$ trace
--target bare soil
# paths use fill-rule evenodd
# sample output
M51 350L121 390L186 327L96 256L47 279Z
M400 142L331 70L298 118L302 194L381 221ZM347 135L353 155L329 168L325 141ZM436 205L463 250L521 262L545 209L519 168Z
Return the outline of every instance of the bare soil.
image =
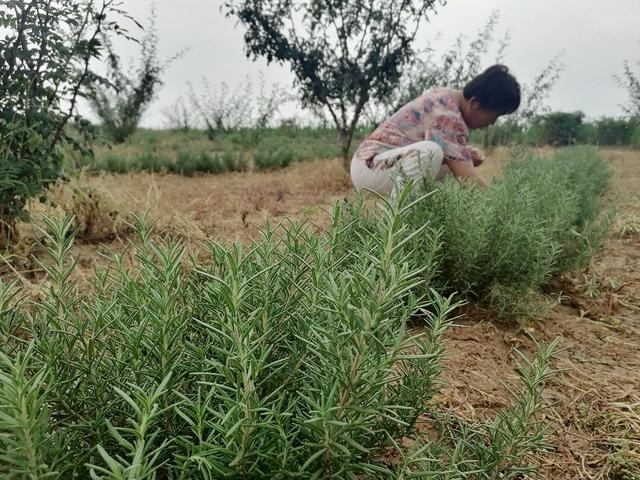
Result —
M547 408L544 419L550 431L551 451L532 460L539 466L538 479L589 479L638 480L640 473L640 151L605 149L603 153L614 170L612 194L618 197L619 216L611 237L588 269L559 280L550 297L557 302L542 318L507 324L471 314L457 321L447 334L446 344L448 353L444 375L445 385L436 400L446 407L467 418L491 417L508 403L502 383L517 383L517 349L529 356L535 349L532 337L542 343L560 337L561 350L552 362L556 372L546 390ZM119 211L149 211L149 218L158 218L157 230L195 243L205 239L243 241L259 233L251 224L260 224L266 219L274 223L286 216L292 218L307 217L320 224L326 224L325 210L337 200L350 194L351 186L339 160L301 163L277 172L205 175L189 178L175 175L137 173L94 177L83 179ZM123 232L115 223L100 242L96 240L75 247L83 272L100 260L98 252L120 251L124 248ZM36 285L40 279L36 267L4 272L5 278L19 274L23 282ZM489 154L489 160L483 168L489 177L498 171L507 154L501 150Z

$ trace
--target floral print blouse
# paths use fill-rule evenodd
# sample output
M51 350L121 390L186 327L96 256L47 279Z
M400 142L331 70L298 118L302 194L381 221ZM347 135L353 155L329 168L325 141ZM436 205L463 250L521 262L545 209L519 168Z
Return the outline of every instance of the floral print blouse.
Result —
M427 91L421 96L408 103L377 127L375 131L360 144L355 154L355 161L363 161L369 168L373 168L373 157L385 151L425 140L430 140L440 145L444 153L444 164L453 161L473 161L476 154L474 150L466 146L469 139L469 131L461 115L455 96L455 90L444 88ZM386 164L381 168L389 168L394 165Z

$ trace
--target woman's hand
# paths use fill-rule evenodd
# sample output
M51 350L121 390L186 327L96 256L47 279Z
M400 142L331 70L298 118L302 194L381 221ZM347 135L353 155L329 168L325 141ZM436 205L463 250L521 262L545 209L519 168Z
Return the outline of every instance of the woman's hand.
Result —
M461 180L465 178L470 178L475 180L480 187L485 188L489 187L489 182L477 171L473 163L468 161L451 160L446 162L446 164L455 176Z
M469 146L467 147L471 152L472 158L474 166L477 167L481 165L486 159L485 155L484 154L481 150L474 147Z

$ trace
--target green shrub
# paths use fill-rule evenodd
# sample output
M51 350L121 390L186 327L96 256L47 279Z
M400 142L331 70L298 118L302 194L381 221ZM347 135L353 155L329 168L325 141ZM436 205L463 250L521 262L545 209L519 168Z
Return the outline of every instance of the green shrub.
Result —
M414 264L408 242L413 238L433 235L426 226L414 228L407 222L409 188L395 202L383 203L376 216L359 223L345 223L342 208L335 209L332 228L324 235L305 223L286 224L278 235L266 227L261 240L248 248L210 244L207 262L186 255L183 244L152 240L149 230L140 222L135 267L115 256L112 267L95 272L93 290L81 294L73 278L71 217L62 222L47 221L44 250L50 260L42 264L49 278L41 296L26 303L15 285L0 286L0 363L0 449L0 469L11 477L120 478L398 478L399 469L376 460L394 438L416 434L415 421L427 412L443 360L442 338L449 314L457 304L432 292L429 300L418 295L426 266ZM500 415L485 437L469 432L452 438L445 433L439 442L454 467L465 472L483 470L501 476L524 462L523 452L539 444L536 414L542 406L539 391L547 357L525 377L527 389L510 412ZM447 444L464 441L466 435L495 455L461 463ZM409 331L408 322L424 318L426 327ZM436 479L452 468L432 469ZM422 455L412 455L416 462L428 460Z
M420 271L410 266L396 238L402 238L404 213L389 205L375 235L352 247L369 249L371 257L359 256L343 271L331 245L341 237L320 237L304 225L291 225L278 241L266 230L263 241L245 252L240 246L210 245L210 260L204 264L188 264L183 245L151 242L144 227L140 227L139 267L133 271L116 262L114 269L97 273L95 291L83 299L69 276L74 266L65 257L71 247L70 224L48 224L53 233L47 250L53 265L45 267L52 280L43 301L37 303L15 330L20 336L2 339L7 351L26 351L15 361L30 362L23 375L9 367L2 373L15 376L15 382L32 382L33 405L47 404L48 411L37 410L40 464L70 454L58 467L58 475L88 477L87 463L99 477L120 469L137 478L149 478L160 466L173 477L231 475L264 478L275 472L336 475L375 472L366 459L388 435L404 431L424 412L440 367L445 317L453 305L440 298L424 335L409 334L406 322L428 305L410 293ZM61 444L45 442L44 437L59 433ZM424 356L406 357L405 350L416 347ZM31 377L28 370L41 367L41 373ZM30 349L19 339L31 338Z
M596 132L594 142L600 145L631 145L634 132L638 125L638 122L632 119L622 118L605 118L598 119L594 124Z
M108 36L103 36L101 42L107 51L106 60L106 79L90 82L86 97L89 107L100 120L102 133L116 143L123 143L135 132L144 113L155 98L159 89L163 83L161 77L171 62L182 56L183 51L164 61L158 59L158 41L155 7L152 3L148 26L144 29L145 33L140 42L140 56L135 69L124 67L120 56L114 51L113 44Z
M294 158L292 149L287 146L279 147L273 150L268 150L260 148L256 149L253 154L253 165L256 170L264 170L285 168L293 162Z
M548 450L545 432L540 420L540 414L544 404L542 396L544 385L551 373L549 362L559 342L555 341L546 346L538 346L537 356L532 362L523 356L519 371L522 377L522 388L518 391L508 391L513 405L499 413L493 421L466 422L456 418L442 419L437 423L440 441L430 442L417 441L409 454L405 456L399 478L444 479L460 480L465 479L519 479L535 471L524 461L532 452Z
M116 173L125 173L132 169L132 166L128 158L119 155L114 153L110 153L106 155L100 160L95 162L94 163L91 168L93 170L99 170Z
M584 142L584 124L583 126L584 113L580 112L554 112L534 118L532 133L535 133L536 141L537 144L557 146L565 146Z
M63 171L64 151L71 149L88 156L92 155L89 146L95 132L89 122L77 113L77 101L82 95L89 79L99 82L107 81L104 76L93 70L93 66L102 60L105 49L101 38L122 35L125 31L117 19L121 13L120 8L112 3L77 2L70 0L55 0L46 2L1 2L0 10L0 160L0 251L14 245L18 238L17 220L29 219L28 201L41 195L51 183L65 176Z
M153 172L168 171L172 162L172 160L166 154L159 154L154 151L148 151L134 157L130 160L131 164L130 169L134 170L143 170Z
M636 125L631 135L630 144L635 147L640 147L640 120L636 120Z
M219 173L225 171L225 166L221 161L218 154L206 152L202 152L180 151L177 156L177 161L170 166L170 171L187 175L191 175L197 172L212 173Z
M611 220L607 213L599 214L599 206L609 178L608 166L595 150L589 147L576 147L560 151L550 159L538 158L525 154L513 159L489 189L483 190L472 185L461 186L453 179L439 185L429 178L425 183L425 190L434 192L409 213L409 222L417 227L426 223L432 230L440 232L441 247L438 253L437 271L432 282L441 291L458 292L466 297L492 304L492 294L500 295L494 302L503 311L508 311L508 294L512 293L514 310L521 311L519 297L528 296L530 290L538 288L552 276L585 265L603 240ZM424 250L428 256L433 255L433 245L426 240ZM411 245L419 251L419 245Z
M242 172L246 171L248 167L248 163L243 153L241 152L226 151L221 155L220 160L226 171L233 172Z

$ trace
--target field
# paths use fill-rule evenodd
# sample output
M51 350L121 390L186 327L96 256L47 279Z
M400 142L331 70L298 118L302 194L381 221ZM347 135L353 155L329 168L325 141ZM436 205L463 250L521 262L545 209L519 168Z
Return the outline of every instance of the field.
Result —
M560 337L560 350L552 361L554 372L545 391L544 423L550 431L550 452L534 457L540 479L605 479L634 480L640 477L640 257L640 197L638 193L640 152L629 150L606 149L601 151L614 172L610 196L617 198L618 211L613 231L590 267L560 278L549 285L542 318L497 321L483 309L467 306L445 335L446 358L442 386L434 400L445 409L467 419L491 418L510 402L501 383L516 382L517 350L529 355L536 350L532 336L541 344ZM307 218L324 228L329 220L325 212L336 201L353 195L348 178L337 159L303 161L275 171L198 174L190 177L167 173L133 172L117 174L82 175L52 192L56 208L71 209L81 218L84 232L72 251L80 266L77 279L82 288L90 288L87 280L95 264L104 264L104 253L127 252L129 212L147 213L149 219L156 219L155 233L185 240L190 250L199 253L201 242L209 239L245 242L257 236L265 219L274 224L285 218ZM28 258L30 253L41 254L29 244L32 227L23 226L23 251L17 249L9 267L3 270L5 279L18 277L22 283L37 294L44 272ZM496 149L482 168L489 178L501 170L508 154L505 149ZM37 224L46 208L35 204L32 209ZM428 437L432 428L427 419L418 425Z

